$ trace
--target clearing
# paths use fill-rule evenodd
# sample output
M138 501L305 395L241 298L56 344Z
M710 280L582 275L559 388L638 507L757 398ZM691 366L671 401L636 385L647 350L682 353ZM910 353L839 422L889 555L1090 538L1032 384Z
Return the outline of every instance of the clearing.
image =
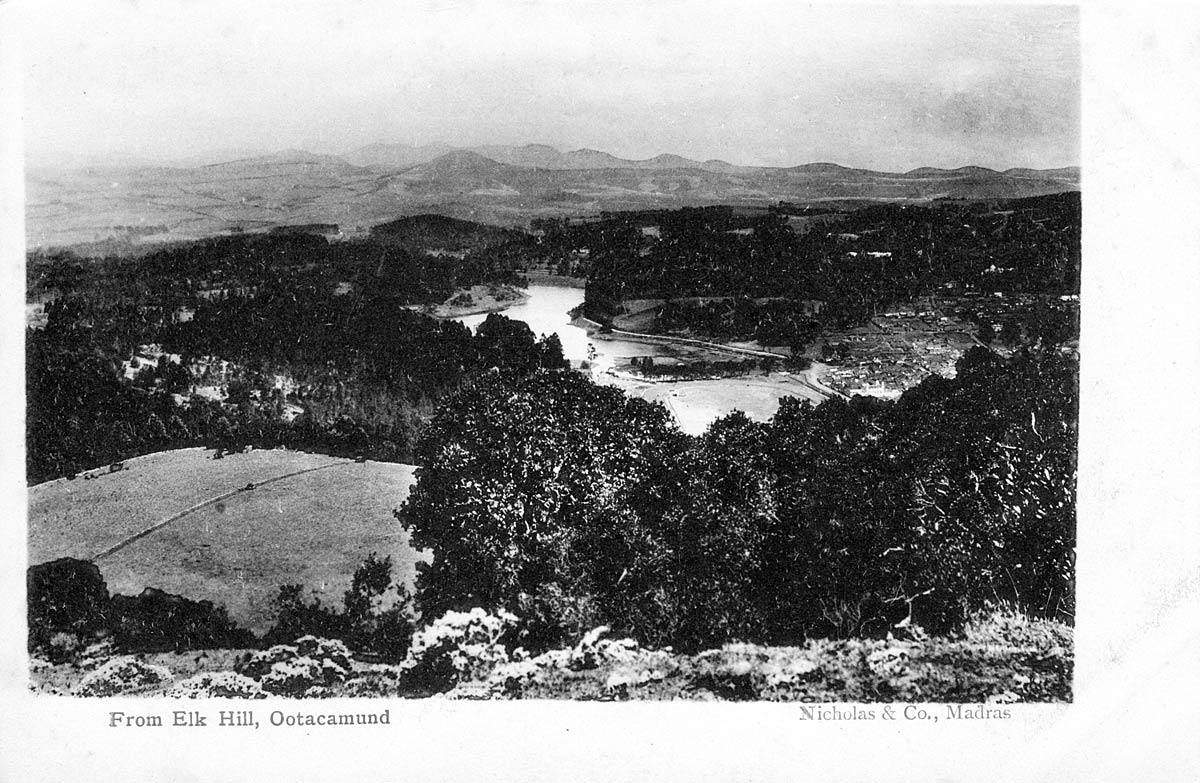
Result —
M161 453L125 461L125 469L111 474L93 471L94 479L57 480L29 488L29 557L31 565L66 556L96 560L111 592L134 595L148 586L224 606L238 623L260 634L271 626L270 602L282 584L301 584L327 604L338 605L356 567L370 552L392 556L395 576L411 587L420 553L409 547L408 538L390 512L402 503L414 481L414 466L349 460L285 450L256 451L215 460L204 449L194 448Z

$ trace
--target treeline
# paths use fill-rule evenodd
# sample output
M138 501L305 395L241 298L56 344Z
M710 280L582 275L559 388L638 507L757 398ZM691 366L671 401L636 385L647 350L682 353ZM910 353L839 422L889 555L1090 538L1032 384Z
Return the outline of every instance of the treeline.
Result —
M375 292L337 297L306 284L301 276L277 275L262 279L252 292L224 294L197 303L191 321L173 322L168 311L147 306L98 304L82 296L64 297L49 307L46 328L27 332L27 478L32 484L163 449L203 445L227 451L280 446L391 461L410 458L413 440L437 400L474 375L494 367L519 372L567 366L556 336L537 341L526 325L493 313L474 335L458 322L441 322L404 308L398 296ZM229 361L232 375L220 384L229 397L221 403L187 392L202 380L193 375L202 364ZM179 364L163 360L128 380L121 365L142 344L155 344L180 358ZM304 412L289 422L283 415L288 404ZM275 384L281 374L295 386L286 393Z
M97 640L106 639L122 652L150 652L213 648L233 648L249 646L256 642L255 637L232 621L223 607L216 607L211 601L196 601L149 588L137 596L111 595L99 569L93 562L63 558L30 567L27 572L29 651L42 653L55 662L72 659Z
M322 604L319 599L304 600L301 585L282 585L272 605L277 622L260 638L231 620L225 608L148 587L136 596L110 594L100 569L91 561L64 558L31 566L27 571L29 650L56 663L76 659L91 645L108 642L119 654L208 649L250 648L291 643L308 633L342 640L355 651L395 662L407 651L413 628L411 601L405 588L393 578L391 558L371 554L358 566L344 595L341 608Z
M788 346L794 354L803 353L809 344L821 334L822 327L819 318L819 308L803 301L780 299L758 301L744 297L701 302L683 302L670 299L662 305L655 320L655 330L663 333L692 332L714 339L731 341L754 340L766 346Z
M488 282L518 284L516 250L524 234L436 216L418 216L386 224L362 241L335 243L300 230L218 237L138 255L84 259L65 252L31 254L27 267L28 296L46 300L46 327L27 331L27 475L34 483L162 449L198 445L236 451L248 445L292 447L385 460L404 459L435 401L474 373L494 367L519 369L564 366L557 339L536 343L527 327L496 316L475 337L457 322L440 323L405 307L444 300L456 287ZM141 369L131 383L121 369L142 345L154 345L180 359ZM228 395L223 404L188 394L197 385L215 385ZM214 381L207 377L215 365L230 370ZM304 410L294 421L284 420L287 407ZM286 378L288 390L278 388L277 378Z
M1007 360L977 348L960 360L956 379L930 378L893 403L860 397L812 405L786 398L771 423L758 424L737 413L716 422L695 440L679 433L664 408L591 383L576 373L549 372L484 378L441 407L419 448L420 478L398 515L416 547L433 551L433 562L420 571L415 602L425 617L474 606L503 607L525 619L526 646L548 648L602 623L651 645L698 649L736 640L789 644L811 637L881 635L916 625L933 632L954 629L971 611L992 602L1007 602L1037 616L1073 616L1077 365L1056 352L1022 352Z
M328 293L339 283L350 283L353 288L388 294L403 303L430 303L444 300L456 288L491 282L518 284L519 257L514 251L525 234L458 220L447 226L448 219L431 215L408 218L378 227L369 236L346 242L330 242L323 236L297 231L278 231L261 234L239 234L208 238L149 252L80 258L69 250L37 251L26 258L27 292L28 296L84 294L94 303L171 307L190 305L203 298L232 291L250 291L283 275Z
M841 328L859 323L886 306L944 290L947 285L958 291L1071 294L1078 292L1080 253L1080 205L1078 192L1031 198L982 202L945 201L926 206L889 204L850 211L834 226L796 236L782 213L745 217L728 208L656 214L658 236L646 237L637 226L646 221L627 216L577 229L565 229L577 243L604 238L590 247L590 275L586 301L589 317L604 319L618 313L621 300L636 298L674 298L696 296L774 297L824 301L823 318Z
M812 363L804 357L792 357L783 360L771 357L731 359L723 360L699 360L691 362L666 364L658 363L651 356L631 358L630 364L634 371L645 377L680 380L738 377L760 371L764 374L769 374L782 364L788 370L806 370Z

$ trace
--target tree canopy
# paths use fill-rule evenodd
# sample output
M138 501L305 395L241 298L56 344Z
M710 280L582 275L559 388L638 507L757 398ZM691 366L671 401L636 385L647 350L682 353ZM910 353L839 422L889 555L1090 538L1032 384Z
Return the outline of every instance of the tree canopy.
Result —
M421 447L418 482L399 514L415 545L435 555L418 579L417 604L430 613L472 605L501 607L539 619L531 643L549 644L580 625L606 623L652 643L696 647L732 640L795 642L810 636L884 634L906 618L932 629L952 628L987 602L1005 600L1036 614L1070 617L1073 611L1076 372L1073 360L1052 352L1018 354L1007 361L979 348L962 357L956 379L931 378L892 403L862 397L812 404L786 398L772 421L762 425L736 413L717 421L698 439L681 435L663 409L593 384L577 374L541 371L525 376L495 376L473 385L440 409Z

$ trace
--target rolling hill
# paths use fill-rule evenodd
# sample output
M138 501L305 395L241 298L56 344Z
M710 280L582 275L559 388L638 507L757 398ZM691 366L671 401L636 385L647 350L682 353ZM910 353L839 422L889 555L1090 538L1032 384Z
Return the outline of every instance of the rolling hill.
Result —
M481 247L503 240L515 232L502 228L434 214L428 214L401 218L371 227L372 238L393 243L414 252L421 252L433 250L463 250Z
M300 584L327 604L338 605L357 565L371 552L392 556L395 575L411 585L418 554L390 512L401 503L415 479L412 466L372 462L363 463L286 450L257 451L212 461L210 452L195 447L127 460L125 470L91 479L56 480L29 488L29 563L35 564L63 557L95 560L112 592L135 596L148 586L225 606L237 622L260 634L272 625L270 602L282 584Z
M60 170L33 168L27 171L26 234L30 247L67 246L111 239L131 245L194 238L233 231L312 223L336 223L352 234L399 216L433 213L502 225L525 225L533 217L589 215L602 211L725 204L763 206L783 201L807 203L836 199L925 201L938 198L986 198L1033 196L1079 189L1079 169L1067 168L1042 171L1016 168L1001 172L980 167L920 168L902 173L877 172L825 162L778 168L737 166L717 159L703 162L667 154L634 162L591 148L564 152L545 145L465 147L384 145L366 146L340 157L294 150L191 167L115 166Z

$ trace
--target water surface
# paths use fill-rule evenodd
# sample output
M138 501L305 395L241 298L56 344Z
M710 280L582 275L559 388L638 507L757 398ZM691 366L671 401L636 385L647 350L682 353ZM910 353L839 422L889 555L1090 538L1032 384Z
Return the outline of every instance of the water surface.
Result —
M572 325L569 312L583 303L584 289L557 286L529 285L525 291L528 297L525 301L500 311L507 317L527 323L536 336L557 334L562 344L565 358L576 364L583 361L590 361L593 366L604 368L623 363L632 357L663 355L663 350L657 345L616 340L592 340L584 329ZM455 319L474 330L487 318L487 312Z

